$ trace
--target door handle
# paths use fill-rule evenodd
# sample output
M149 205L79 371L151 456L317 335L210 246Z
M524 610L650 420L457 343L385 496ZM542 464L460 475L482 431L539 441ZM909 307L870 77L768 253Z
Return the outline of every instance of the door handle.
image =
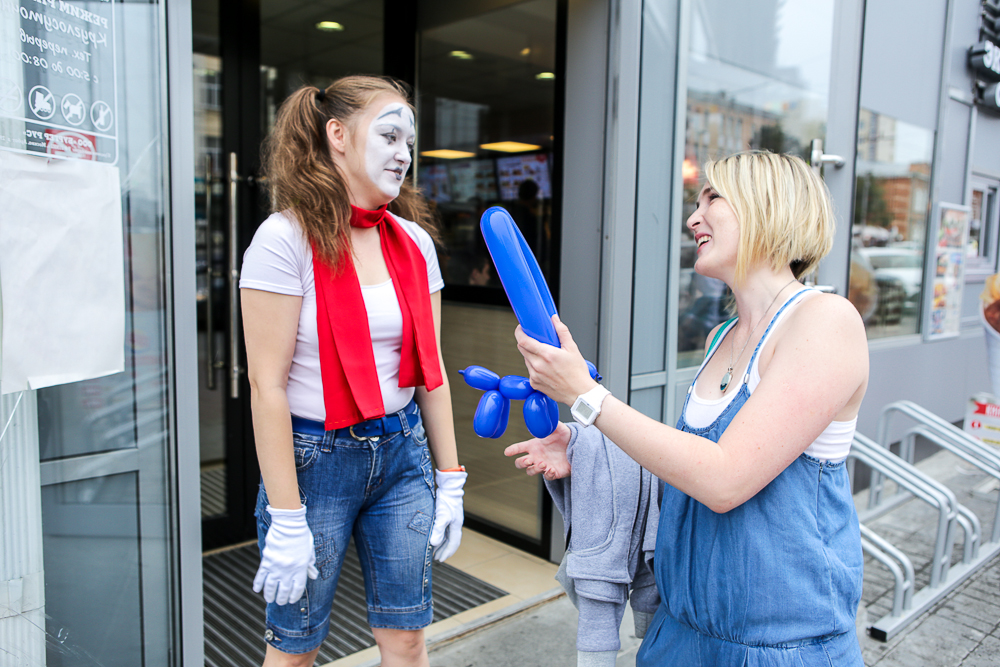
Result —
M230 398L239 398L239 387L240 375L243 371L238 362L239 342L238 338L239 310L239 292L238 241L237 237L238 227L238 183L243 180L238 171L238 158L236 152L229 152L228 186L229 204L229 230L228 257L229 271L228 282L230 302L229 307L229 364Z
M812 139L810 146L810 165L818 175L821 167L825 164L831 164L836 168L841 168L845 166L846 162L842 156L823 153L823 139Z
M216 390L215 372L214 329L213 284L214 280L213 257L213 235L211 222L213 177L211 155L205 155L205 208L206 230L205 248L206 258L206 279L207 283L206 304L207 321L206 326L207 335L206 346L207 368L207 389Z

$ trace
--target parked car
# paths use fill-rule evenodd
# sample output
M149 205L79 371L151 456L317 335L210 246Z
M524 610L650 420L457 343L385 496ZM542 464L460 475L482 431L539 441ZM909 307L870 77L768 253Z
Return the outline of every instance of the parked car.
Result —
M888 246L890 247L869 247L859 248L858 252L867 259L874 271L877 279L895 279L901 284L905 293L905 308L909 311L914 311L918 308L923 278L923 252L913 249Z

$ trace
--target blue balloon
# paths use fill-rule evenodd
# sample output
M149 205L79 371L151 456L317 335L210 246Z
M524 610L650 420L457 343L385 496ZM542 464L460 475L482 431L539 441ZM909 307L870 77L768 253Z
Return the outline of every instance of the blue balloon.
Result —
M501 412L496 429L490 437L494 439L500 438L504 433L507 427L509 418L510 406L511 404L509 399L504 398L501 405Z
M550 433L555 430L559 420L559 408L557 402L543 394L547 408L548 408L549 419L552 426L552 431L548 432Z
M525 400L531 393L535 391L531 386L528 378L520 376L509 375L501 378L499 382L499 392L506 398L510 400Z
M495 373L481 366L473 365L465 369L459 371L468 385L474 388L486 391L497 389L500 382L499 376Z
M536 340L557 347L561 345L551 319L557 313L553 298L535 257L520 231L507 211L500 207L491 207L484 212L481 219L481 230L496 269L515 314L524 332ZM495 373L479 366L471 366L462 372L466 383L475 388L486 391L479 403L474 420L474 431L481 437L500 437L506 428L511 400L524 400L523 412L526 425L534 437L543 438L551 434L558 423L558 405L550 398L532 389L527 378L516 376L498 377ZM586 362L591 376L600 383L601 377L593 363Z
M484 393L479 402L473 421L474 430L479 437L490 438L495 437L503 411L503 403L506 401L497 390L489 390Z
M537 262L527 243L508 212L500 207L489 207L481 217L481 230L496 269L517 318L524 332L536 340L560 348L560 342L550 318L557 313L551 294Z
M554 431L558 422L558 407L552 399L540 392L534 391L524 402L523 409L524 421L530 433L537 438L545 438Z

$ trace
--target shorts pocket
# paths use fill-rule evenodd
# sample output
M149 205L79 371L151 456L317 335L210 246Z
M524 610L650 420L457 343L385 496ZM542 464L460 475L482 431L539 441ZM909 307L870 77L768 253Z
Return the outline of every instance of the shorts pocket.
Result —
M412 437L414 442L417 446L426 447L428 443L427 435L421 418L412 429Z
M293 432L293 445L296 471L302 471L308 469L314 462L320 450L323 441L322 437L307 435Z

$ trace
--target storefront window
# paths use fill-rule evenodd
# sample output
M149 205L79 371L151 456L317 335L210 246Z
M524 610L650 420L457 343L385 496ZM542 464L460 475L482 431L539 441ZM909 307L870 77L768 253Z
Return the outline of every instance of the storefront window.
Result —
M507 208L534 253L553 293L557 295L558 251L555 132L556 68L556 0L533 0L469 17L467 9L452 23L438 11L433 25L424 25L420 35L417 182L438 217L445 245L438 254L445 282L442 330L444 360L453 378L451 382L461 457L470 473L465 500L468 514L534 541L541 539L538 481L520 474L502 460L503 446L529 437L517 403L512 407L509 425L500 442L480 439L473 432L472 421L481 393L458 380L455 371L477 363L501 375L525 375L524 365L511 336L517 324L479 230L480 216L490 205Z
M918 333L924 268L924 251L930 208L929 186L930 182L934 135L932 131L862 108L859 113L857 159L849 295L865 322L869 338Z
M974 176L972 181L970 230L967 248L967 265L966 274L992 274L995 270L998 227L998 189L1000 189L1000 181L979 176Z
M807 157L812 139L825 139L830 75L834 0L794 0L760 3L724 3L713 0L695 0L692 4L688 65L687 114L683 170L684 196L683 221L693 212L705 162L748 149L763 149ZM681 267L678 308L678 368L696 365L702 360L707 333L727 317L728 288L720 281L695 275L693 267L696 259L694 237L685 227L681 239Z

